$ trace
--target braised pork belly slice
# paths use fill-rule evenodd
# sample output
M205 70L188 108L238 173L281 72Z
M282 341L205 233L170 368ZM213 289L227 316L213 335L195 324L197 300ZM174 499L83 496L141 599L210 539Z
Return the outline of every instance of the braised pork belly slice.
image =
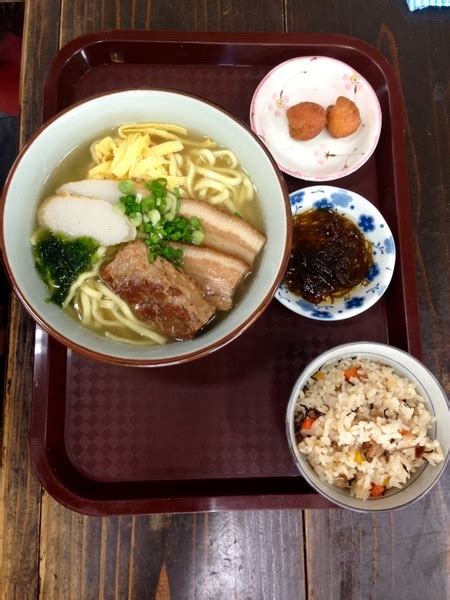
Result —
M182 270L192 277L202 290L206 299L214 305L217 309L226 311L232 308L234 294L237 287L250 271L249 265L240 259L206 247L172 243L171 246L183 250Z
M256 257L263 247L265 242L265 236L247 223L242 218L227 213L212 206L206 202L188 199L182 199L180 207L180 215L187 218L196 217L201 221L205 236L203 245L239 258L251 266Z
M150 325L163 334L173 339L192 339L198 331L208 323L215 313L215 307L204 299L202 292L195 282L186 274L177 269L168 261L159 257L150 264L148 260L148 247L141 241L136 241L121 248L110 263L101 269L101 276L107 285L126 302L137 317Z

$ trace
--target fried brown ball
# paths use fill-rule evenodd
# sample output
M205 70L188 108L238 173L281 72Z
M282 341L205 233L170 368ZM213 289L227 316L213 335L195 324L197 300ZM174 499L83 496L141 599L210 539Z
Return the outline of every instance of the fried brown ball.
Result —
M318 104L313 102L301 102L290 107L286 112L289 124L289 128L290 136L296 140L305 141L312 139L318 135L326 125L326 112L324 108Z
M331 136L338 138L346 137L354 133L359 128L361 121L359 110L355 103L347 98L342 96L338 96L336 103L327 109L327 128Z

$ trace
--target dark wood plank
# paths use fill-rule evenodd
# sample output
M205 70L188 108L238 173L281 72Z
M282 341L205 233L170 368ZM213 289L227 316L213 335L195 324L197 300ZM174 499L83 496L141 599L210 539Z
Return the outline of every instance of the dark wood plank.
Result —
M307 4L288 0L287 15L289 31L311 31L334 32L355 35L378 47L390 61L402 83L407 107L407 145L420 305L424 360L449 391L450 387L448 351L449 313L441 310L449 294L448 275L448 236L449 226L447 205L450 188L450 179L447 165L449 144L448 91L448 74L450 70L448 39L450 15L441 11L411 14L403 2L383 2L371 3L355 0L345 4L335 3L325 12L323 2ZM448 521L445 499L450 486L448 469L440 484L422 501L403 511L378 516L358 515L343 511L305 511L308 598L387 598L418 600L427 597L440 600L448 597L445 558L449 548Z
M165 561L172 598L188 598L205 600L238 599L305 599L305 588L303 550L302 511L273 511L201 514L192 516L174 516L170 518L164 539Z
M374 600L381 598L400 600L421 600L428 598L435 600L445 600L449 597L448 578L446 571L446 559L449 549L448 522L448 495L450 491L449 476L424 499L407 509L375 516L352 513L348 511L305 511L305 521L308 593L307 597L311 600L351 599Z
M176 0L169 3L164 0L132 0L119 2L105 2L101 0L82 1L62 0L62 22L60 43L64 45L81 34L104 29L144 29L167 30L205 31L282 31L284 20L284 3L280 0L273 2L266 1L257 3L252 0L226 0L220 1L202 0Z
M32 361L34 346L34 325L14 296L10 304L9 319L9 336L6 384L4 398L4 420L2 466L2 509L0 515L0 542L2 571L0 581L0 595L2 599L37 598L39 583L39 531L41 490L30 464L28 444L30 402L32 387ZM40 123L40 109L42 93L42 80L51 59L57 50L60 0L36 0L26 5L23 54L22 61L28 68L22 71L21 118L20 140L22 145Z
M22 60L22 65L27 65L22 69L21 90L21 120L20 141L22 146L30 136L42 123L42 103L43 81L51 60L58 50L59 20L61 0L34 0L26 3L23 38L24 42Z
M10 340L8 347L7 371L4 398L4 419L1 482L0 539L0 563L1 567L0 588L0 597L6 600L17 598L36 598L38 587L39 522L40 512L40 487L31 468L28 447L28 433L32 379L32 368L31 363L34 344L34 326L31 319L27 317L17 299L13 297L10 304L9 318Z
M165 1L152 2L151 19L151 28L156 29L204 31L283 31L284 25L284 2L263 0L256 1L252 0L192 0L188 2L184 0L175 0L170 3L170 8Z
M42 598L161 598L215 600L226 598L305 598L302 519L301 511L279 511L138 517L116 517L101 519L82 516L67 510L46 495L42 511L40 576Z
M89 32L108 29L146 29L151 28L151 15L155 5L160 3L149 0L135 0L108 2L101 0L82 0L78 1L70 0L62 0L61 17L60 47L64 45L74 38ZM172 9L167 12L172 13Z
M40 552L40 578L41 582L40 597L47 599L60 598L79 598L84 600L96 598L138 598L155 597L161 575L161 568L164 563L162 553L163 549L162 536L166 521L164 517L114 517L105 519L88 517L69 511L45 494L42 505Z

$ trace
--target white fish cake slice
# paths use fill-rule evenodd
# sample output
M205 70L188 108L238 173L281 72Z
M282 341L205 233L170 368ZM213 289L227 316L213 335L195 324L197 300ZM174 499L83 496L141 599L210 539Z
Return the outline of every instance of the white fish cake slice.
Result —
M103 246L110 246L129 241L134 240L136 236L136 229L129 221L127 217L115 211L113 206L105 200L76 196L52 196L45 201L38 212L38 220L40 225L55 232L61 232L76 237L87 236L94 239Z
M57 195L66 193L70 195L101 199L113 204L118 202L120 197L124 195L119 189L118 185L119 181L115 180L99 179L89 179L70 182L64 184L56 190Z

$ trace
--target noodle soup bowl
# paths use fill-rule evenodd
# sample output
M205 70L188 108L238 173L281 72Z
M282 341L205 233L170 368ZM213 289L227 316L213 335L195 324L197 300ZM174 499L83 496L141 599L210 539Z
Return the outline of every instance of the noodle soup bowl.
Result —
M12 168L4 189L2 217L2 240L4 260L16 294L33 318L51 335L66 346L95 359L126 365L145 366L170 365L202 357L230 342L252 325L268 305L285 272L291 240L291 214L288 196L281 174L268 152L250 129L224 110L202 99L182 93L155 89L151 90L131 90L98 96L74 105L56 116L39 129L22 151ZM256 262L245 289L235 306L214 324L192 340L172 342L162 346L134 346L107 339L82 326L57 306L46 301L49 293L35 270L30 239L36 227L36 211L45 194L45 188L61 161L73 150L85 148L88 155L90 143L110 133L121 124L133 122L178 123L197 135L208 137L235 154L256 188L259 201L266 243ZM84 177L72 175L72 180Z

